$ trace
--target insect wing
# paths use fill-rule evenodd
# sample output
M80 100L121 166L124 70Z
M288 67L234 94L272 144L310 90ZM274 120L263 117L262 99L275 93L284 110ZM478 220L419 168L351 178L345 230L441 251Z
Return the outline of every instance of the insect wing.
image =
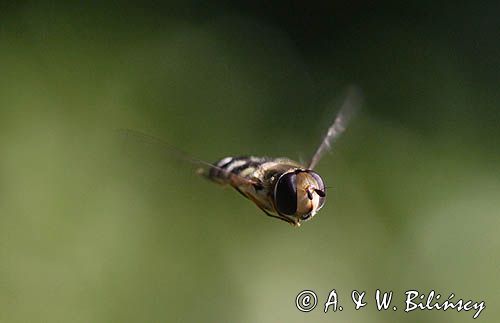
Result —
M348 91L347 96L342 105L333 123L329 128L322 141L308 164L308 168L313 169L324 155L328 151L329 151L333 142L338 139L341 134L345 131L348 124L352 117L360 107L362 99L362 95L360 90L357 87L351 86Z
M128 143L132 141L136 142L142 145L160 147L163 152L173 158L179 161L187 162L196 168L196 174L208 177L211 169L213 169L226 174L230 177L232 182L236 185L246 185L244 184L252 185L256 184L256 182L229 172L210 163L193 157L182 150L171 145L167 142L154 136L136 130L128 129L119 129L118 132L121 137Z

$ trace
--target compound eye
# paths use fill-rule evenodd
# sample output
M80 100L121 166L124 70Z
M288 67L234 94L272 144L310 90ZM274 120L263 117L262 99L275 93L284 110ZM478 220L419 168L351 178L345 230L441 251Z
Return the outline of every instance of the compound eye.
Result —
M275 193L276 206L279 212L286 215L295 215L297 208L297 196L296 177L296 173L288 173L281 176L276 184Z

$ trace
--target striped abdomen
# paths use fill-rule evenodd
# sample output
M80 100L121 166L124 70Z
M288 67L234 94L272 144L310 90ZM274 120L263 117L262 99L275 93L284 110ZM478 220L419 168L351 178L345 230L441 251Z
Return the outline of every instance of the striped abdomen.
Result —
M230 174L234 174L242 177L247 178L253 174L261 165L271 160L264 157L240 156L242 157L227 157L220 160L214 164L216 167L210 169L208 175L209 179L210 179L223 184L229 181Z

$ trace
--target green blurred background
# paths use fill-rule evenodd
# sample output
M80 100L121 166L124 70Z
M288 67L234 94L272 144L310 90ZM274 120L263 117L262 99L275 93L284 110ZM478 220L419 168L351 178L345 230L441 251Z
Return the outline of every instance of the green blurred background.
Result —
M389 2L356 1L271 3L266 1L240 3L199 1L133 5L129 3L69 5L63 2L39 4L21 1L0 8L0 322L278 322L331 321L354 322L471 322L473 312L416 311L404 314L404 291L414 288L427 294L432 288L442 295L487 302L478 320L492 323L500 319L500 217L500 111L500 5L495 1L465 4L418 1L396 5ZM188 165L175 161L161 145L125 142L114 130L127 127L149 133L210 162L227 155L248 154L308 159L334 115L349 84L356 84L364 91L365 105L345 134L317 168L331 188L325 208L310 222L298 229L268 217L234 191L220 188L196 176ZM305 288L317 292L320 303L312 313L300 313L295 307L295 296ZM398 311L378 312L372 299L376 288L393 292ZM336 289L345 311L323 314L322 306L330 289ZM355 311L349 296L353 289L368 292L366 309Z

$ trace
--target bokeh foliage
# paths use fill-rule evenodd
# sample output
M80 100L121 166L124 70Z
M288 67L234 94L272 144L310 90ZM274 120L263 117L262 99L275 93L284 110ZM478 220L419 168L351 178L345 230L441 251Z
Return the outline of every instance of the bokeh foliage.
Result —
M446 296L453 292L461 299L485 300L487 308L478 319L490 323L499 319L500 259L500 206L499 93L500 79L499 6L495 2L465 5L422 2L400 4L343 1L329 4L294 2L286 4L217 2L208 4L196 3L86 5L18 3L0 7L0 320L6 322L42 321L47 322L291 322L339 320L353 322L470 322L473 313L439 312L377 312L373 303L374 289L394 290L396 305L401 306L407 289L435 290ZM364 90L365 105L343 138L317 168L331 188L326 206L314 220L297 229L268 218L232 190L219 188L193 174L191 167L174 160L162 146L132 144L117 135L116 129L129 128L149 133L208 161L234 154L270 155L305 159L314 150L340 103L347 85L355 83ZM314 313L300 313L294 306L295 296L303 289L315 289L322 303L331 289L337 289L345 311L323 314L320 303ZM348 296L353 289L366 290L370 296L366 310L354 312Z

